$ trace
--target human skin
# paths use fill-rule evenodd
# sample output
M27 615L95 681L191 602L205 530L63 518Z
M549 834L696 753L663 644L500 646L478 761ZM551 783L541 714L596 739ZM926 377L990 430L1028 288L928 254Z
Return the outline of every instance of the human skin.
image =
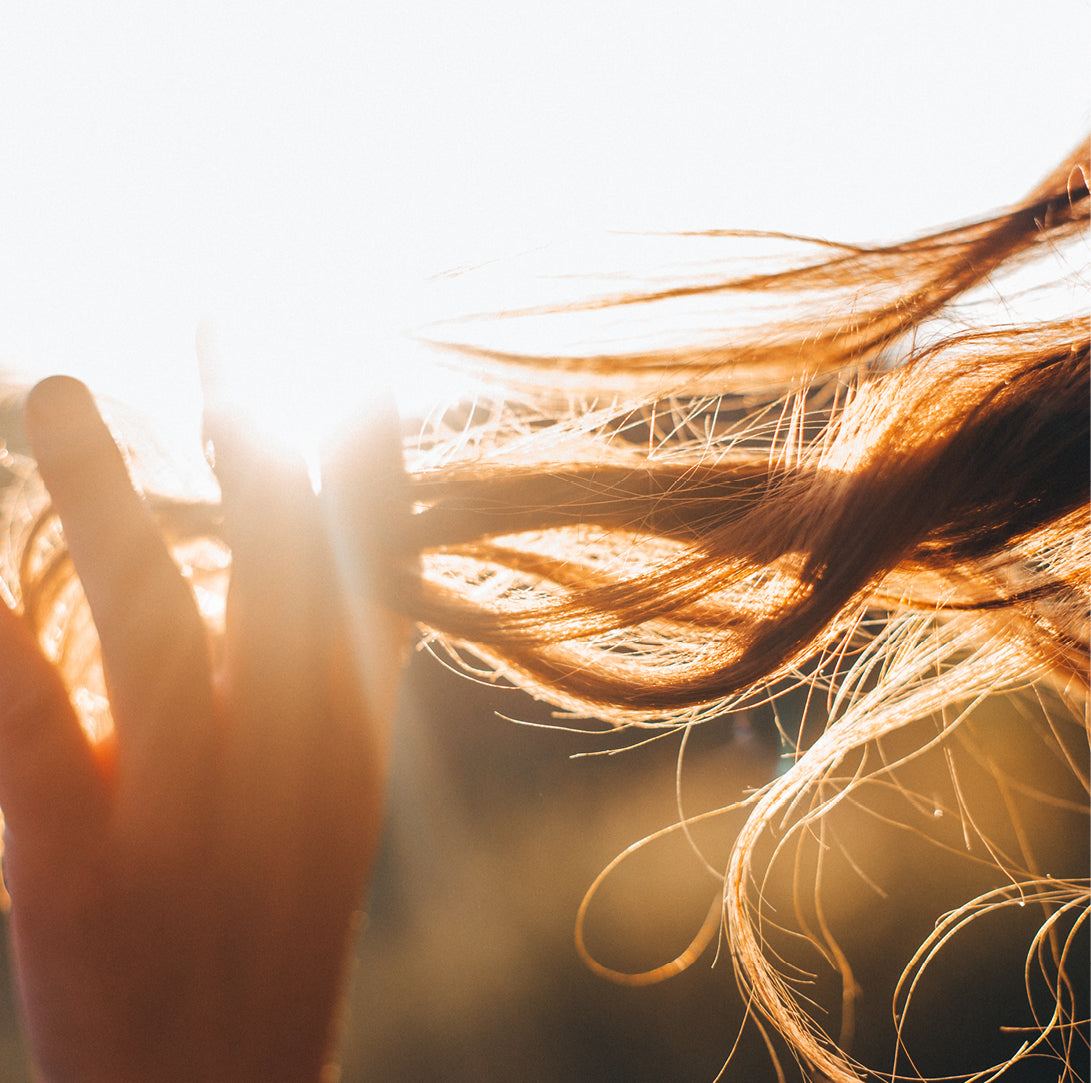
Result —
M31 391L24 416L28 437L62 526L100 636L115 738L95 746L84 735L62 680L22 618L0 606L0 803L6 819L4 866L18 992L30 1046L47 1083L302 1082L336 1077L330 1068L352 934L380 832L388 743L386 726L397 678L390 647L401 631L392 617L373 610L353 622L379 643L385 687L362 689L316 497L301 463L277 463L226 430L217 445L226 535L234 552L224 640L214 647L194 601L85 387L70 378L53 377Z

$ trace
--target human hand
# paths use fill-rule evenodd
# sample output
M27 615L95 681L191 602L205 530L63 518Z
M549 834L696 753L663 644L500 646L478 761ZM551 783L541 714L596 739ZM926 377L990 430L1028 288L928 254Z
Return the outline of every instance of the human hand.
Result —
M4 874L11 898L10 925L19 993L31 1046L48 1083L303 1082L326 1078L354 922L380 831L400 626L375 608L363 615L381 671L377 687L362 688L317 499L301 466L276 465L239 439L216 444L233 562L224 640L215 653L192 595L83 385L57 376L31 391L25 417L28 436L58 514L99 633L116 739L96 746L84 735L61 678L22 619L0 606L0 803L6 819Z

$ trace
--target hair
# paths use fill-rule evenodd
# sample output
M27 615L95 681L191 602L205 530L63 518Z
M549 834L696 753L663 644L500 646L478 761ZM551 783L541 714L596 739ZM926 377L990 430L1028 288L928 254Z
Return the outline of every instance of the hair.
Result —
M1080 727L1083 753L1051 723L1046 733L1086 799L1089 572L1089 334L1084 315L975 323L990 293L1012 300L1020 290L1016 270L1066 251L1087 232L1089 161L1083 145L1021 202L1002 213L889 246L842 245L786 235L779 239L804 253L785 266L596 299L568 309L665 312L685 298L771 312L689 345L556 356L450 344L457 361L486 371L496 394L467 408L446 410L409 448L409 514L389 516L387 602L418 622L424 642L473 670L522 686L572 717L657 729L685 727L763 701L799 684L826 691L828 720L818 739L799 743L788 769L742 802L749 815L733 846L710 917L684 954L647 975L623 975L590 958L582 939L583 905L576 934L580 950L598 973L636 984L676 974L722 933L752 1018L780 1033L803 1066L829 1081L859 1080L866 1071L820 1026L768 939L771 917L763 887L770 864L822 830L836 806L872 785L895 784L899 766L955 743L972 708L987 696L1030 687ZM993 855L1005 883L945 920L908 966L898 997L911 996L916 975L966 914L1029 899L1045 914L1031 953L1052 961L1053 1009L1013 1060L1051 1049L1070 1066L1079 1020L1063 963L1088 909L1087 881L1043 876L1026 853L1019 860ZM87 675L93 630L71 599L72 572L54 523L42 514L17 541L11 591L80 689L102 692ZM155 500L170 536L182 547L216 534L215 510ZM855 981L815 902L815 939L844 983L843 1026L848 1026ZM900 732L910 736L892 760L884 743Z

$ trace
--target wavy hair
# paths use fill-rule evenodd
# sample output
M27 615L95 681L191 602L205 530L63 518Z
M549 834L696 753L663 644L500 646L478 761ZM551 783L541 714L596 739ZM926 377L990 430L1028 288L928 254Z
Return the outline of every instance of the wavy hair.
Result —
M820 737L797 748L785 772L741 802L749 816L733 847L709 919L682 956L646 975L623 975L590 958L582 939L583 906L576 940L595 971L637 985L678 972L721 934L754 1020L779 1032L802 1064L821 1078L848 1083L869 1074L817 1021L767 937L772 919L764 888L769 863L822 828L835 807L870 783L890 783L899 765L951 746L972 708L988 696L1030 686L1080 727L1082 754L1067 737L1048 734L1086 799L1089 573L1089 334L1085 314L974 325L975 297L1015 294L1018 270L1079 243L1087 229L1089 162L1083 146L1015 207L983 219L887 246L869 247L783 237L805 253L787 266L596 299L574 307L656 313L685 298L772 311L691 347L610 351L572 357L449 345L460 361L488 370L496 394L468 409L448 409L408 446L410 513L389 516L387 601L416 621L431 648L532 691L572 717L600 719L617 726L682 727L768 699L793 684L826 691L829 718ZM1054 1005L1012 1060L1051 1050L1071 1067L1080 1038L1075 996L1064 969L1073 939L1087 918L1087 881L1040 875L1031 860L994 857L1006 883L947 918L908 966L897 996L911 995L917 974L966 914L1030 899L1043 909L1043 928L1031 947L1049 971ZM72 600L72 573L55 526L45 514L14 543L10 594L33 619L75 685L95 699L90 623ZM161 518L181 548L215 536L215 509L157 500ZM844 984L842 1027L852 1011L853 971L817 912L817 942ZM903 730L913 737L892 762L882 743ZM219 546L207 574L223 578L227 559Z

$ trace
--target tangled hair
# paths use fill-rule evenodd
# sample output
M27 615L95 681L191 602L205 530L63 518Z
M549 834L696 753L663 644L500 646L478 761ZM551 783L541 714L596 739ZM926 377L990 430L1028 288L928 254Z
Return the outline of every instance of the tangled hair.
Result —
M976 325L971 318L991 292L1013 297L1021 271L1045 256L1066 252L1087 232L1089 163L1083 146L1022 202L1000 214L887 247L848 246L785 236L805 254L786 266L593 300L581 308L658 312L685 298L767 308L773 314L695 345L565 356L450 346L495 380L496 397L442 415L408 448L412 513L391 519L389 602L419 623L426 644L545 698L571 717L600 719L617 726L679 728L765 700L799 684L826 692L828 721L818 739L799 744L786 771L743 802L749 817L734 844L709 921L679 959L646 975L622 975L587 957L594 970L636 984L678 972L721 934L755 1022L779 1032L804 1068L817 1077L847 1083L869 1075L819 1023L767 937L774 922L763 890L769 865L787 849L821 833L835 807L873 785L893 785L898 767L959 740L971 708L993 694L1034 687L1053 713L1078 721L1081 746L1051 722L1046 735L1086 798L1089 581L1089 334L1082 314ZM1030 900L1045 916L1032 948L1053 993L1053 1006L1011 1060L1050 1051L1072 1067L1083 1037L1064 963L1087 914L1088 882L1042 875L1029 855L1007 859L981 838L1006 883L945 918L908 968L898 992L902 1014L919 972L968 914ZM72 573L46 516L20 542L19 597L79 686L96 691L84 676L86 622L65 599ZM180 546L215 534L214 511L160 501L161 517ZM853 973L817 910L815 940L844 983L843 1031L852 1009ZM892 760L887 742L898 734L912 735Z

